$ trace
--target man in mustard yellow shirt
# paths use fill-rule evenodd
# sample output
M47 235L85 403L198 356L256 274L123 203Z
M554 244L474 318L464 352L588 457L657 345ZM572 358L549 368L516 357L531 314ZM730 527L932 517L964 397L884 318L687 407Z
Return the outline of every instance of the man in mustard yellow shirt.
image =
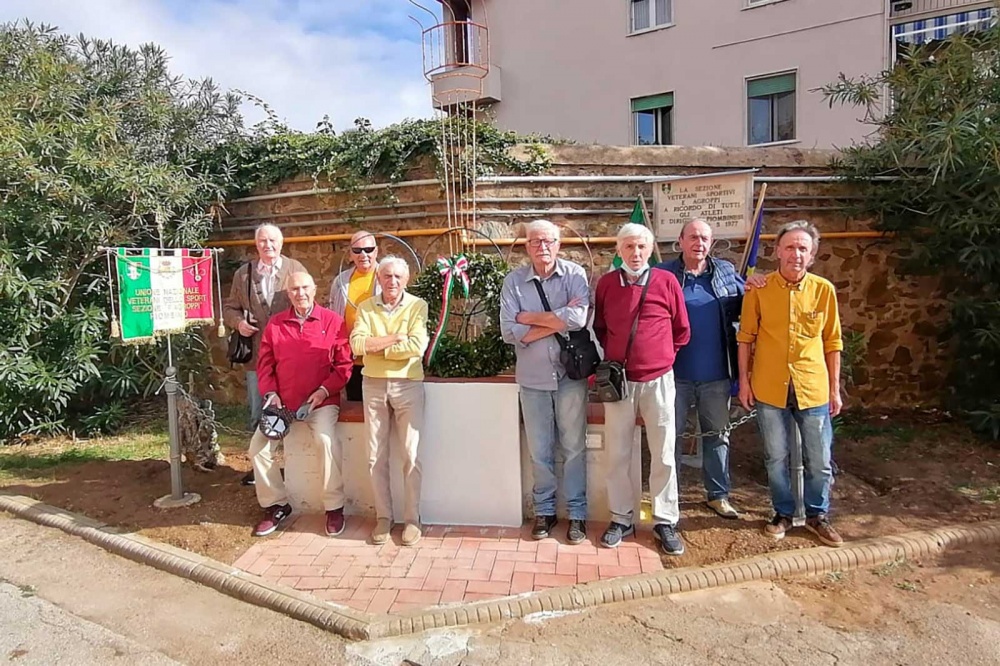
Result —
M353 330L359 305L379 292L376 270L378 265L378 249L375 235L370 232L362 230L355 233L351 238L349 259L352 266L338 275L331 285L329 299L329 308L344 318L348 331ZM351 377L345 389L348 401L362 401L362 360L360 356L355 358Z
M814 225L803 220L781 226L777 235L778 271L768 276L764 287L747 291L743 304L739 335L740 403L749 410L756 405L758 422L765 445L765 460L775 516L765 528L765 533L780 540L791 526L795 503L790 484L789 453L794 441L793 426L800 428L805 472L804 499L807 527L823 544L839 548L844 542L828 519L832 474L831 451L833 434L831 420L842 408L839 382L842 341L835 287L829 281L808 272L818 251L819 233Z
M401 541L405 547L415 545L422 536L419 508L422 475L418 452L420 434L424 420L424 395L422 358L428 343L427 319L428 307L425 301L404 291L409 279L409 267L403 259L389 255L381 262L377 270L381 293L360 304L350 340L353 353L364 358L363 381L362 385L369 458L377 521L371 536L373 544L384 544L388 539L393 523L390 471L390 430L395 433L403 449L404 527Z

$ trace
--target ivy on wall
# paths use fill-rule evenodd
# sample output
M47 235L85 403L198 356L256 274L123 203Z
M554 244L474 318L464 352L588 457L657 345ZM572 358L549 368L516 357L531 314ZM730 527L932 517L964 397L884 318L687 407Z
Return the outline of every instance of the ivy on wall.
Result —
M234 197L272 186L289 179L303 176L329 181L333 186L348 192L360 193L363 186L380 182L391 183L405 180L411 171L427 159L440 179L441 173L439 149L443 132L448 132L451 145L470 145L474 132L477 146L474 162L468 155L458 157L458 162L468 165L466 177L506 173L533 175L543 172L549 163L542 146L553 141L537 136L524 136L501 130L488 123L471 119L452 119L446 122L436 119L408 120L375 130L365 118L357 119L353 128L337 133L327 119L319 123L315 132L305 133L292 130L276 120L268 107L261 104L270 118L245 135L204 153L198 159L199 168L209 173L226 173L233 184L230 195ZM524 146L523 158L514 156L510 149L517 145ZM359 195L357 205L364 205L370 198Z

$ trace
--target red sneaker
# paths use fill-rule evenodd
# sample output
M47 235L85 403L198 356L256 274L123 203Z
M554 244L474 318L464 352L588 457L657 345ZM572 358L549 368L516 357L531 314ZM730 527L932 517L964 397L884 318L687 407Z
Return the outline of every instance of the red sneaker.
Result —
M346 523L344 515L343 508L335 510L326 511L326 534L329 536L336 536L340 534L344 531Z
M290 505L286 504L284 505L277 505L270 507L265 510L265 518L259 522L252 533L253 536L265 536L274 532L284 520L288 518L292 513L292 509Z

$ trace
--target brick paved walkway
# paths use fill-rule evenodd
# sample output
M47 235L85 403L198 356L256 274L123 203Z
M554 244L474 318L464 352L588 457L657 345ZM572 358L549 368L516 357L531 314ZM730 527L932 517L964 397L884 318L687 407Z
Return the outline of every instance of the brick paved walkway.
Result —
M640 530L637 538L628 537L617 550L597 546L604 524L588 524L588 541L576 546L565 544L566 521L560 521L554 538L538 541L530 538L530 528L495 528L426 526L423 539L414 547L400 546L401 526L394 527L391 542L377 547L367 541L375 520L349 517L346 532L335 538L324 536L322 515L304 515L276 535L259 540L234 563L236 567L327 600L372 613L394 613L454 602L466 602L500 597L548 588L661 570L663 566L649 530Z

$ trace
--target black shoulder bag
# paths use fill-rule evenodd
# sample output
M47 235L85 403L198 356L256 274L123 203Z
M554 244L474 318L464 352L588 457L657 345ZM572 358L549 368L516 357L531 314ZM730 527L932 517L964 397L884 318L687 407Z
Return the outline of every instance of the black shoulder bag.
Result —
M252 336L248 337L241 334L237 328L232 331L229 337L228 344L227 358L231 364L244 364L251 361L253 354L253 349ZM253 264L251 262L247 264L247 300L248 312L251 312L251 290L253 271Z
M600 363L596 369L594 401L599 402L618 402L629 397L626 373L627 362L637 329L639 319L652 277L651 273L647 273L646 280L632 324L623 362L611 361L606 360Z
M595 371L600 361L600 356L596 345L592 338L588 329L585 327L576 331L568 331L568 337L557 332L556 339L560 346L560 360L565 369L567 377L574 380L588 379ZM544 308L548 312L552 311L544 290L539 280L532 280L537 290Z

